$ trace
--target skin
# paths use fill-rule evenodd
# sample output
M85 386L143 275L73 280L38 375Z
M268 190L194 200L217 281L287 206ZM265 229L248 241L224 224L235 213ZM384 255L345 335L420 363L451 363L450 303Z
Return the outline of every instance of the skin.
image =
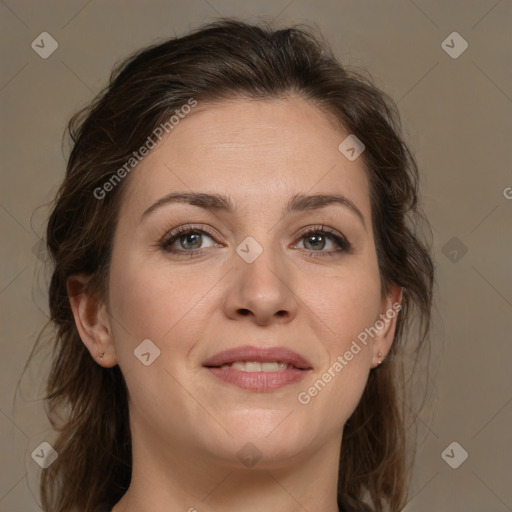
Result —
M399 286L382 298L372 226L368 184L361 157L350 163L337 149L348 134L314 106L299 97L278 100L238 100L198 106L132 172L126 184L113 246L108 297L99 300L82 291L88 277L75 274L67 284L78 330L92 357L105 368L119 364L128 385L133 452L133 475L130 487L113 511L117 512L154 511L296 511L301 505L306 510L337 511L336 496L337 472L343 427L361 398L369 372L388 353L394 337L396 315L325 387L305 405L298 402L298 393L308 390L365 329L373 325L400 297ZM202 366L203 361L221 351L248 344L263 347L284 346L297 352L311 362L312 369L304 379L268 393L249 391L221 382ZM142 217L144 211L165 195L177 191L216 193L230 196L236 207L235 212L211 211L184 203L165 204ZM216 236L203 235L200 255L194 258L170 253L158 243L165 234L182 224L208 228ZM340 204L282 215L282 210L292 195L338 193L352 201L362 213L364 222L349 208ZM352 246L351 252L336 252L336 242L327 236L324 244L311 245L302 228L327 226L344 235ZM246 263L235 250L247 236L253 237L264 250L254 262ZM160 349L160 356L146 367L134 355L135 348L148 338ZM252 469L242 464L236 454L250 441L262 456ZM186 235L172 245L186 253Z

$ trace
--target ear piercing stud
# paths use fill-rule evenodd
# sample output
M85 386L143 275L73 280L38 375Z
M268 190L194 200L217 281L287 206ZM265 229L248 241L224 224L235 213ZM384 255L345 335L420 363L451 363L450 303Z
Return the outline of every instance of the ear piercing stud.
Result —
M378 365L380 365L382 361L381 360L382 354L380 351L378 354Z
M104 355L104 352L102 352L99 354L99 358L102 359L103 359Z

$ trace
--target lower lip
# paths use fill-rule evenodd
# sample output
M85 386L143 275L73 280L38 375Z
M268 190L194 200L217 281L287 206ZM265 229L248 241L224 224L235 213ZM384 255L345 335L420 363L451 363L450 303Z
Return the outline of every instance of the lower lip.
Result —
M294 368L272 372L248 372L234 369L230 367L226 368L214 367L216 368L207 368L214 376L227 383L232 384L246 390L261 392L271 391L296 382L304 378L309 372L309 370L302 370Z

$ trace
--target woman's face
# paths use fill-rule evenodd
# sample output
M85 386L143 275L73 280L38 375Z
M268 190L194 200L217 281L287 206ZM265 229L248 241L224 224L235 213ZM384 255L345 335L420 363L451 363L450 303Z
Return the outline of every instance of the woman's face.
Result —
M300 98L254 101L242 100L205 105L200 104L131 172L123 198L113 246L108 299L109 325L117 361L127 381L133 439L143 440L144 449L168 457L210 458L218 463L252 465L261 455L260 466L293 457L295 461L340 442L343 426L360 399L371 367L377 364L377 352L388 353L393 321L376 335L361 335L391 308L391 300L382 297L371 219L368 183L361 158L350 162L337 148L350 133L336 129L322 112Z

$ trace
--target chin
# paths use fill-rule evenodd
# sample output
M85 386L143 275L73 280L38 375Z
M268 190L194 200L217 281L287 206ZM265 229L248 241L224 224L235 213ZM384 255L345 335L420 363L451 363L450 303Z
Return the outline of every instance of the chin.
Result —
M291 408L287 410L266 410L262 409L246 410L240 413L224 419L223 426L233 437L217 428L218 435L204 438L209 451L215 451L217 457L234 462L239 466L245 456L259 458L258 468L262 468L268 464L274 466L278 463L299 455L305 452L313 444L316 437L312 428L308 428L308 421L297 418L297 412Z

